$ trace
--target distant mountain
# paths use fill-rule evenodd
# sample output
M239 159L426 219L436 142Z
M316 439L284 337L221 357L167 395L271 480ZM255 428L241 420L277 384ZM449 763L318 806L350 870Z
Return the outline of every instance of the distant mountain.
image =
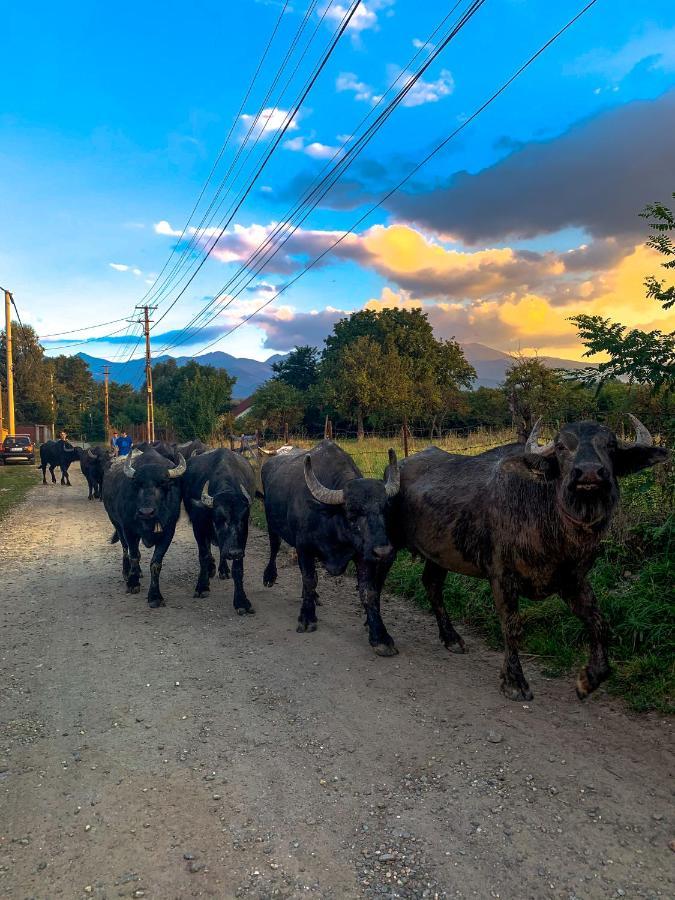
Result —
M477 376L474 386L498 387L504 380L506 372L512 362L512 357L503 352L478 343L469 343L462 345L467 359L476 370ZM581 362L554 357L540 356L539 358L547 367L571 370L580 370L586 368L588 364Z
M197 361L201 364L224 369L232 376L237 378L233 391L233 397L240 400L249 396L265 381L273 375L271 364L285 357L281 354L276 354L264 362L246 358L238 358L220 350L197 357ZM95 380L103 381L103 366L108 365L110 373L110 379L119 383L137 385L144 381L144 359L137 359L124 362L114 362L80 353L78 355L88 366ZM174 359L179 367L191 361L193 357L179 357ZM173 357L166 355L154 358L153 363L165 361Z
M248 397L265 381L273 375L272 364L285 358L285 354L274 354L263 362L246 358L239 358L221 351L215 351L195 358L198 363L225 369L229 375L237 378L233 391L233 397L239 401ZM474 386L496 387L503 382L506 372L512 360L508 354L478 343L468 343L462 345L467 359L478 372ZM122 362L114 362L80 353L77 355L86 362L95 380L103 381L103 365L109 366L111 380L138 386L144 379L144 359ZM576 370L586 368L586 363L553 357L541 356L541 360L549 367ZM193 357L174 358L178 366L186 365ZM154 362L165 361L171 357L166 355L155 358Z

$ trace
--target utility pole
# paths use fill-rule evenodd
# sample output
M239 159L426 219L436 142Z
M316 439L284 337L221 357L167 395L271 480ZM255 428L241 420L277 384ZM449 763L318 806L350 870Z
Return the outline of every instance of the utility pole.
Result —
M150 321L149 314L156 309L156 306L138 306L135 308L143 311L143 318L140 320L144 327L145 343L146 375L147 419L147 434L146 439L149 441L155 441L154 418L154 407L152 383L152 369L150 345Z
M52 440L55 440L55 408L54 385L54 375L52 371L50 374L50 397L51 419L51 430Z
M14 387L12 332L11 321L11 304L12 294L7 290L4 291L5 297L6 353L7 383L7 396L8 432L11 436L15 434Z
M106 438L106 441L109 445L110 439L110 429L109 406L109 366L105 365L103 370L104 378L104 426Z

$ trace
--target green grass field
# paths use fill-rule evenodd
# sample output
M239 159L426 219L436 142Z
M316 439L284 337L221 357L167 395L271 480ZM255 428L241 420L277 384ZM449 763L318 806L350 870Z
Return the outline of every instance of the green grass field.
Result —
M18 503L22 500L28 490L33 486L39 483L39 474L34 464L13 464L0 466L0 520Z
M607 686L609 691L622 696L635 711L675 712L675 504L675 477L661 467L622 480L622 503L590 578L611 632L611 655L614 674ZM521 601L524 626L523 655L534 657L548 675L570 675L587 657L587 643L584 627L559 598L554 596L542 602ZM478 629L491 647L502 647L500 626L487 582L449 573L444 592L445 604L455 621ZM422 564L401 552L392 569L386 587L392 592L408 598L423 608L429 608L421 582ZM387 462L387 450L390 445L402 455L402 445L378 438L367 438L363 441L337 441L350 453L366 476L381 477ZM488 432L437 442L447 450L472 454L512 440L512 432ZM254 524L264 528L263 504L256 502L253 513ZM411 448L411 453L429 444L418 440Z

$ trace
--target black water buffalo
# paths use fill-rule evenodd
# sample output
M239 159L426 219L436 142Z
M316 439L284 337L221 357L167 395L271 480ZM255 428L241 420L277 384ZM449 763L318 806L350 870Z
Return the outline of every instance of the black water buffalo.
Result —
M229 578L228 560L232 560L232 575L234 583L234 607L240 615L254 612L245 592L243 581L245 556L251 500L256 491L254 473L247 461L228 449L218 449L196 455L188 460L187 470L182 482L184 504L189 516L198 548L200 568L194 596L203 597L209 593L209 580L216 575L215 561L211 552L211 544L219 548L218 574L221 579Z
M586 576L600 552L600 545L620 496L617 478L666 460L669 451L653 446L650 434L638 420L631 416L638 437L634 443L622 443L608 427L588 421L563 426L547 446L538 446L539 421L525 443L502 446L473 457L453 454L431 447L408 458L401 465L401 490L391 512L390 533L397 548L406 547L426 560L422 579L438 622L440 638L447 648L461 651L465 648L443 605L442 592L447 571L485 578L490 582L505 641L505 657L501 672L501 689L510 700L530 700L533 696L522 670L518 653L521 625L518 609L519 596L540 600L553 593L559 594L586 626L590 639L590 659L577 678L577 694L582 700L610 675L607 629Z
M106 469L110 466L112 459L112 451L107 448L96 446L87 449L80 454L80 464L81 470L87 481L89 490L88 499L90 500L95 499L102 500L102 489L103 477Z
M46 471L49 467L52 483L56 483L56 478L54 472L56 465L61 469L61 485L71 486L68 473L69 466L81 456L81 449L63 440L50 440L40 445L40 463L37 467L42 470L43 478L43 484L47 484Z
M262 466L262 481L270 545L270 559L264 573L264 585L271 586L277 578L276 558L282 539L296 549L303 585L298 631L314 631L316 627L316 560L321 561L330 575L342 574L351 560L356 564L359 594L366 612L370 643L378 655L389 656L397 653L394 642L385 627L380 614L380 592L394 553L385 529L385 518L388 502L398 491L399 479L395 453L389 450L390 466L387 481L364 478L350 456L331 441L325 439L310 451L296 450L270 457Z
M186 460L179 455L177 465L153 449L117 461L105 472L103 486L103 503L115 530L111 543L121 541L123 550L123 572L127 586L127 593L138 593L140 589L140 540L147 547L155 547L150 567L151 581L147 601L152 609L165 604L158 583L164 556L173 538L180 512L181 496L180 479L186 471Z
M137 445L135 449L143 451L149 449L153 449L170 459L177 459L177 453L181 453L186 460L195 455L208 451L208 448L199 438L191 441L180 444L167 442L160 440L149 442L143 442Z

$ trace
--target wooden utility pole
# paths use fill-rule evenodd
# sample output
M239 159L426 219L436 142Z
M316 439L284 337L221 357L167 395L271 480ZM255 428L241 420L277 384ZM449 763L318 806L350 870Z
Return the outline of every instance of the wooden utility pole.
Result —
M51 419L51 439L55 441L55 407L54 384L54 375L52 371L50 374L50 397Z
M109 407L109 366L105 365L103 370L104 378L104 425L106 440L108 444L110 441L110 430Z
M12 338L11 315L11 293L7 290L4 291L5 297L6 353L7 381L7 420L8 432L11 436L15 434L15 423L13 369L13 353Z
M143 318L140 320L144 327L145 343L146 375L146 390L147 410L146 439L149 441L155 441L154 416L154 406L152 384L152 369L150 345L150 321L149 313L157 308L146 305L141 307L135 307L143 312Z
M2 386L0 382L0 441L4 433L3 409Z

